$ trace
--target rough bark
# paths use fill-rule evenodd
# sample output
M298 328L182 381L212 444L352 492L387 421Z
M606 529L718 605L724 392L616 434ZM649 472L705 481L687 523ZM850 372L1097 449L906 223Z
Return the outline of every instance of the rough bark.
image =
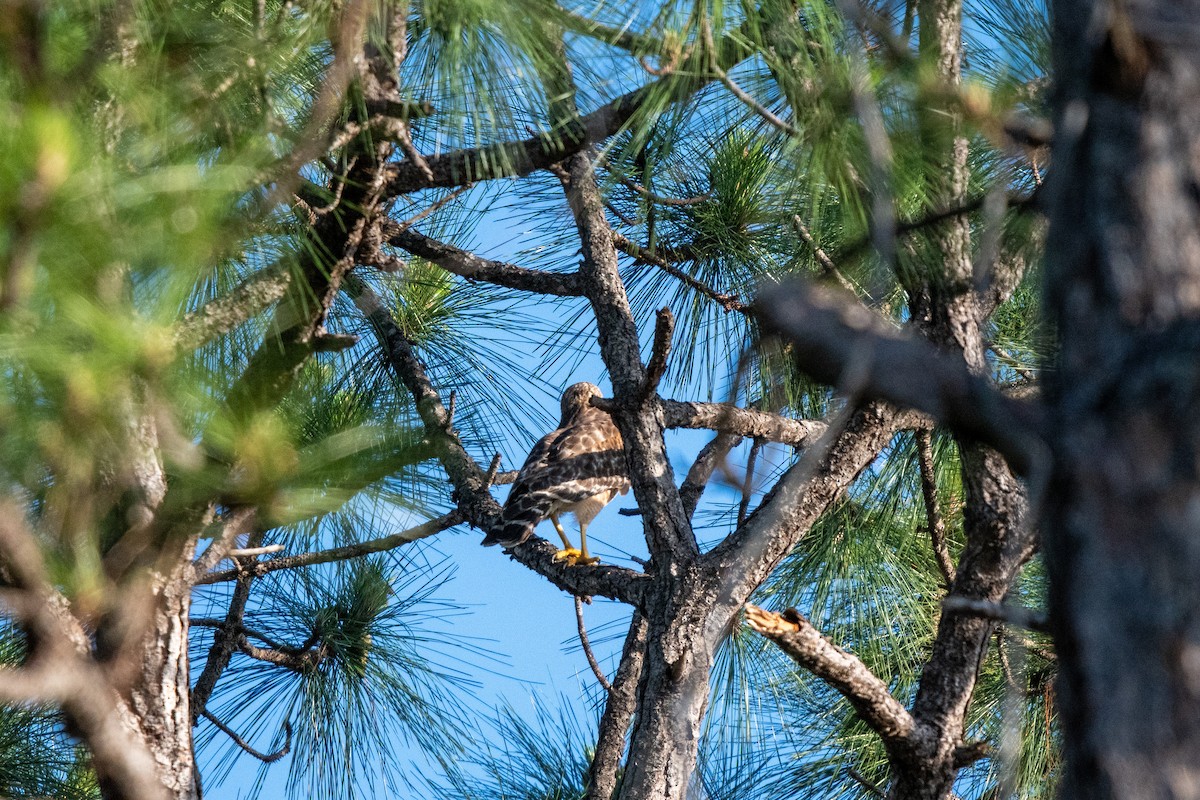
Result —
M195 541L188 539L176 567L170 574L152 576L155 589L153 619L144 643L142 667L128 697L131 720L154 760L157 774L173 800L195 800L201 796L193 749L188 655L189 613L191 604L190 563L189 557L195 548Z
M1047 304L1060 336L1057 366L1048 383L1054 465L1046 497L1046 552L1051 580L1051 617L1062 668L1059 689L1065 746L1064 798L1199 798L1200 794L1200 551L1200 469L1196 468L1200 433L1200 153L1200 53L1194 34L1200 3L1157 0L1124 4L1061 0L1055 4L1056 135L1053 173L1047 185L1051 219L1046 280Z
M647 626L645 618L635 611L624 646L619 666L606 700L599 728L596 748L589 771L588 785L584 800L611 800L617 786L627 733L636 707L645 657Z

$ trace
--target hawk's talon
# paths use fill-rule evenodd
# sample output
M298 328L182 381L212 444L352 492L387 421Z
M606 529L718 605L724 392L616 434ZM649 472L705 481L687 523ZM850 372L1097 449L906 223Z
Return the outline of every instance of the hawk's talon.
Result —
M564 561L573 566L577 564L582 555L580 550L573 548L567 548L554 553L553 562Z

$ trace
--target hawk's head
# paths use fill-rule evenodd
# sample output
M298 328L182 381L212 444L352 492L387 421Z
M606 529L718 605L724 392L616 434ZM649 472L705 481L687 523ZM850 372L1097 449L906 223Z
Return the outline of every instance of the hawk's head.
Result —
M582 412L590 408L590 398L602 396L602 392L596 385L586 382L581 382L569 386L564 392L561 402L562 419L559 427L565 427L568 423Z

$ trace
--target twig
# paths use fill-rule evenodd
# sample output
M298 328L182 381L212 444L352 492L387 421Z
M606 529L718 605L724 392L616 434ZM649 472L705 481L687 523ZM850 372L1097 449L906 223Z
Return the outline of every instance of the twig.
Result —
M251 557L276 553L285 550L284 544L273 544L260 547L251 547L231 550L227 552L226 557L228 558Z
M256 750L231 729L223 723L209 711L205 710L200 714L224 733L245 752L265 763L269 764L279 760L290 752L292 729L290 721L285 720L284 725L285 737L285 743L279 751L269 754L263 754Z
M592 651L586 631L583 615L583 599L577 595L574 599L578 633L581 645L590 666L600 685L609 693L613 690L612 684L608 681Z
M712 288L660 257L641 247L623 235L613 231L612 242L615 247L636 260L656 267L692 288L714 300L727 311L748 312L749 306L733 294L722 293Z
M745 520L752 493L754 473L759 452L763 444L763 440L756 438L753 442L748 456L746 470L742 488L742 494L737 513L737 525L740 526Z
M1033 372L1020 366L1020 361L1014 355L994 344L989 344L989 349L1003 360L1008 363L1008 366L1022 378L1027 381L1036 381L1037 377Z
M863 775L853 768L847 768L847 775L871 794L876 797L885 798L887 794L876 785L866 779Z
M656 323L652 349L652 354L647 368L645 380L641 394L640 400L643 404L656 393L659 384L667 368L667 363L671 348L671 344L675 321L673 315L668 307L664 307L656 312Z
M389 237L393 237L407 230L417 223L428 217L462 195L462 194L475 186L472 182L467 182L436 201L415 215L401 222L388 224L386 233Z
M232 580L247 574L260 577L274 571L350 559L373 553L386 551L441 532L463 521L463 516L456 510L447 514L402 532L356 544L303 554L266 560L228 570L203 574L194 582L197 586Z
M857 293L856 287L839 269L823 248L816 242L809 229L799 215L793 215L793 222L800 236L812 250L818 262L827 275L834 278L844 288L853 293Z
M780 118L768 109L762 105L738 85L718 63L710 25L708 20L705 16L700 23L700 28L709 58L709 68L736 97L771 125L791 137L799 137L799 131L790 124Z
M957 596L950 596L941 601L944 611L961 613L999 621L1018 627L1042 633L1050 633L1049 619L1044 613L1028 608Z
M449 397L445 426L446 430L449 431L453 428L453 423L456 411L456 404L457 394L456 390L451 390Z
M616 175L617 179L624 185L638 194L655 203L668 206L681 207L695 205L711 199L711 192L687 198L673 198L660 195L652 191L631 178L621 175Z
M916 438L920 477L928 527L933 551L947 588L951 587L955 579L955 568L950 556L946 540L946 530L939 506L932 446L932 437L930 431L916 431Z
M490 488L495 482L500 464L502 459L501 455L498 451L494 456L485 475L484 482L485 488Z

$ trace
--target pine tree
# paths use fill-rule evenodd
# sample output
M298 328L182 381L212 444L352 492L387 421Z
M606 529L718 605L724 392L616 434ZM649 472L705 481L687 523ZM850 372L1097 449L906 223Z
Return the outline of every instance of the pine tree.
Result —
M0 295L1 578L6 621L0 695L0 787L16 796L195 798L238 757L273 763L290 751L289 796L354 797L410 780L397 748L413 744L442 768L428 790L467 798L1048 797L1058 790L1060 736L1053 683L1065 659L1070 790L1092 797L1081 697L1097 690L1072 671L1092 644L1074 605L1054 606L1056 653L1042 612L1048 591L1069 599L1106 587L1073 585L1063 539L1049 539L1043 566L1038 539L1094 488L1038 421L1039 365L1079 356L1080 310L1065 300L1062 267L1084 249L1059 227L1060 271L1043 275L1042 177L1049 161L1049 25L1043 5L1025 0L802 3L561 5L547 0L112 3L15 0L0 9L2 280ZM537 536L508 555L577 599L606 596L631 607L624 646L594 732L547 711L531 719L506 708L482 728L458 699L469 679L457 661L484 657L440 628L450 567L417 543L462 524L487 531L500 514L497 489L513 478L491 454L542 433L529 393L541 376L497 341L502 333L542 345L565 373L589 351L603 358L649 558L632 566L571 564ZM1160 66L1113 23L1114 89L1137 95ZM468 249L481 217L520 219L532 235L504 261ZM663 438L677 428L713 432L683 477L675 476ZM1052 403L1073 403L1066 361ZM1072 491L1046 502L1045 474ZM1048 285L1054 327L1043 322L1041 283ZM732 495L705 491L715 478L738 486ZM1069 56L1072 32L1058 30L1055 45ZM1056 131L1073 119L1059 102ZM487 749L496 736L520 748Z

